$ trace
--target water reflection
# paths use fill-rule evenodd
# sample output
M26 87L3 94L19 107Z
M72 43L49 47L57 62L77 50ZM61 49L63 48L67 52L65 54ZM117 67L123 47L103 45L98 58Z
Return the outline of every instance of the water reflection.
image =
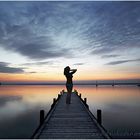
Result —
M50 106L54 97L57 97L57 95L63 88L63 86L1 86L0 89L0 138L30 138L35 129L38 125L39 121L39 113L40 109L44 109L47 113L50 108Z
M8 102L13 101L17 101L22 99L22 96L13 96L3 95L5 96L1 96L0 99L0 107L4 105Z
M58 93L65 87L63 86L0 86L0 138L30 138L33 132L38 125L39 121L39 109L43 109L47 112L49 109L53 98L57 97ZM87 97L90 108L93 113L96 117L96 109L102 109L103 113L103 124L108 130L112 132L115 138L119 138L116 135L116 132L127 132L129 131L140 132L140 121L139 123L140 109L139 111L140 105L139 101L140 99L140 89L137 87L115 87L105 86L107 87L102 86L97 88L93 86L84 86L75 86L79 93L82 93L82 97ZM124 138L120 136L119 137Z
M81 94L85 97L87 97L89 106L90 106L90 109L96 117L96 110L98 109L102 109L103 115L103 127L104 125L106 129L111 132L114 138L140 138L140 120L139 122L140 112L140 88L131 86L118 86L114 87L106 86L102 86L97 88L92 86L77 86L79 87L74 87L79 91L85 94ZM133 136L130 136L128 132L135 132L136 135L135 136L131 134Z

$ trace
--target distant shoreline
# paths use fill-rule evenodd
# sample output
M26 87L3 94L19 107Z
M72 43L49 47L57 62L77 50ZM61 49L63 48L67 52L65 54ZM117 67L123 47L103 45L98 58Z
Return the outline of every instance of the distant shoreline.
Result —
M74 85L90 85L97 86L108 85L112 86L123 85L127 85L140 86L140 83L119 83L115 82L117 83L74 83ZM65 83L1 83L1 87L3 85L65 85Z
M74 80L73 83L75 85L96 85L94 86L107 85L113 86L122 85L133 85L140 86L140 79L130 79L126 80L95 80L83 81L85 80L78 81ZM25 81L26 82L20 81L14 81L16 82L8 81L10 82L6 81L0 81L0 85L65 85L66 81L35 81L37 82L31 81L30 82L28 81L29 82Z

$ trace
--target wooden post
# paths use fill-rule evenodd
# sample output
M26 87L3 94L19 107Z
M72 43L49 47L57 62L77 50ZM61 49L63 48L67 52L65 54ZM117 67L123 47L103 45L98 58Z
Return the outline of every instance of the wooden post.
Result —
M45 113L44 110L40 110L40 126L44 121L44 117Z
M56 98L53 98L53 104L55 104L56 100Z
M114 88L115 84L114 79L112 85Z
M96 88L98 86L98 82L96 80Z
M80 99L81 97L81 92L79 95Z
M84 98L84 103L87 104L87 98Z
M56 102L56 98L53 98L53 102L51 106L51 110L53 108Z
M64 93L64 88L62 91L63 95Z
M77 95L78 94L77 90L74 89L74 91Z
M102 115L101 110L97 110L97 121L101 126L102 122Z
M59 93L58 95L58 99L59 99L61 95Z

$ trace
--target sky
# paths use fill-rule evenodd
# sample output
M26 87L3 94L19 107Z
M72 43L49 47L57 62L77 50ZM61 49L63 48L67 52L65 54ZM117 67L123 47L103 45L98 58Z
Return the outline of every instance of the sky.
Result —
M87 1L51 2L47 1L41 2L5 2L0 1L0 81L64 81L65 79L63 72L64 67L69 66L78 69L74 76L74 80L99 80L122 79L140 79L140 6L139 0L134 2L130 1L126 2L117 1L113 2L109 1L91 1L85 2Z

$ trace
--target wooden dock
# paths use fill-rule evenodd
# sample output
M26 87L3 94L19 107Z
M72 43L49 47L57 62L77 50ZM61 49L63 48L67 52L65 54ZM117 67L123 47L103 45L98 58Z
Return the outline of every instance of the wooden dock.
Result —
M42 109L40 116L40 125L36 130L32 137L32 138L39 139L93 139L106 138L110 139L111 138L101 124L101 112L102 111L98 110L98 119L96 119L94 115L90 112L88 105L86 103L86 98L83 100L80 95L82 94L78 95L77 91L73 92L71 95L71 104L66 104L66 97L67 93L63 91L58 96L58 98L53 100L53 103L50 110L46 116L45 118L44 116L44 112Z

